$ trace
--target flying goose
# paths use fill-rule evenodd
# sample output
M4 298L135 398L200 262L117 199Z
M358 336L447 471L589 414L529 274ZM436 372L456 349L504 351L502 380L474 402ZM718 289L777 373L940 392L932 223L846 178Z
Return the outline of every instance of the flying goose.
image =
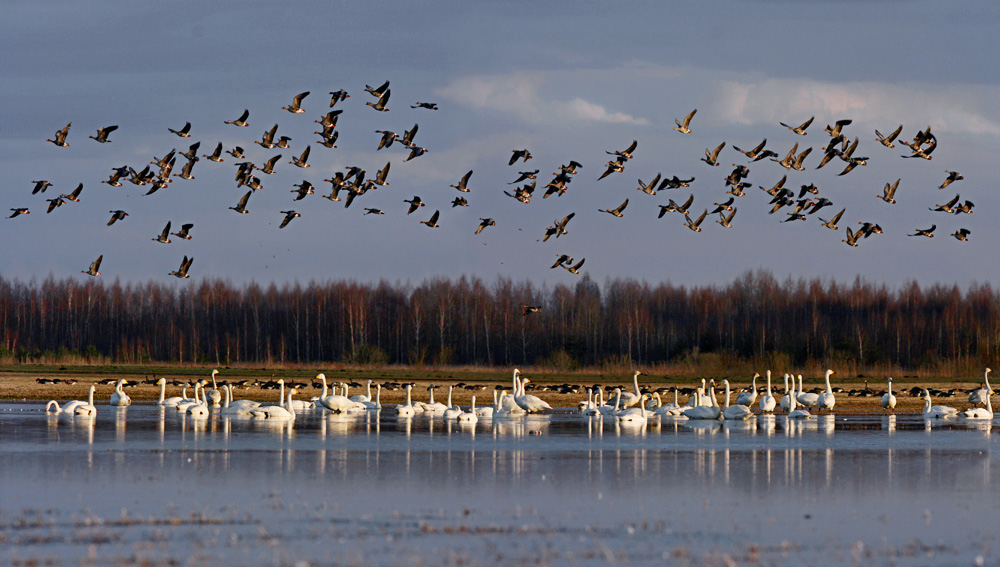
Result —
M719 213L720 217L721 218L715 221L725 228L732 228L731 222L735 216L737 209L733 207L728 217L721 210Z
M179 268L177 270L169 272L168 275L172 275L182 279L189 278L188 272L193 262L194 258L192 256L190 259L185 255L183 258Z
M473 173L473 170L469 170L460 180L457 185L450 185L450 187L454 188L462 192L469 192L467 185ZM519 181L526 178L522 176Z
M782 166L787 170L791 170L793 162L796 157L796 153L798 149L798 143L796 142L783 159L779 160L772 158L772 160Z
M216 147L212 154L203 154L203 158L204 157L211 161L220 163L223 162L221 157L223 149L222 142L219 142Z
M169 220L166 225L160 234L152 239L153 240L162 243L170 243L172 242L169 238L171 223Z
M308 195L314 193L314 187L308 180L303 180L302 183L293 185L293 187L299 188L289 191L297 194L294 200L300 200L304 199Z
M891 184L887 182L883 190L883 194L877 197L881 199L887 203L892 204L896 204L894 197L896 191L898 187L901 180L899 177L895 182Z
M623 210L628 206L629 199L626 199L623 203L616 208L608 210L606 209L598 209L599 212L605 212L619 218L623 217Z
M475 234L479 234L487 227L491 226L495 226L495 220L492 218L480 218L481 223L480 223L475 232Z
M660 210L658 218L662 218L666 212L676 212L686 214L694 199L693 192L683 205L679 205L671 199L669 199L668 205L659 205Z
M451 204L453 208L458 206L462 206L466 207L469 206L467 200L463 197L459 196L454 199Z
M281 107L292 113L302 113L305 111L301 108L301 104L304 98L310 94L310 91L305 91L295 96L292 101L291 105Z
M300 213L293 210L289 210L287 211L279 211L285 215L285 216L279 226L279 229L286 227L293 219L301 216Z
M693 117L697 111L697 109L693 109L684 119L683 123L675 119L675 124L677 125L673 129L682 133L686 134L691 132L690 123Z
M883 145L888 148L895 148L893 142L900 133L903 127L901 124L897 129L887 136L883 136L876 128L875 132L876 136L876 140Z
M70 122L60 130L55 133L55 139L49 139L45 140L53 143L58 146L63 147L68 147L69 145L66 141L67 136L72 123Z
M108 135L112 132L119 128L117 125L112 125L101 128L98 128L96 136L89 136L89 138L93 139L101 143L107 143L111 141L108 139Z
M182 169L181 173L175 174L174 177L179 177L186 180L191 180L196 178L192 174L193 167L197 160L190 160L185 163Z
M624 150L620 151L609 152L605 152L610 155L615 155L624 160L631 159L635 150L637 146L637 140L633 140L630 146Z
M30 214L30 210L27 208L11 208L12 214L8 218L13 218L20 215L25 214Z
M181 238L187 240L191 240L192 236L190 235L190 231L193 227L193 223L182 224L181 230L170 234L175 235Z
M372 214L380 215L384 215L385 214L381 209L373 208L365 208L365 215Z
M414 140L419 128L419 125L415 123L412 129L408 130L404 130L404 134L399 140L402 144L408 148L412 148L414 145Z
M391 162L387 162L384 167L377 171L375 177L373 180L373 184L380 186L387 186L388 182L386 181L388 174L390 170Z
M297 158L293 158L289 163L301 168L306 168L311 166L307 163L311 149L311 145L307 145L307 147L303 151L301 155Z
M883 234L883 229L876 223L862 221L862 222L857 223L861 225L858 231L865 238L867 238L873 234Z
M572 159L569 164L559 166L559 171L563 174L577 175L577 169L582 169L583 165ZM536 169L534 173L539 173ZM523 174L525 172L520 172Z
M253 142L261 146L266 149L273 149L277 147L274 143L274 138L276 134L278 126L276 123L272 128L264 133L260 141L255 141Z
M334 110L328 112L319 119L321 120L314 120L314 123L322 124L321 125L324 129L329 128L336 128L339 116L339 115L343 113L343 110Z
M834 137L840 136L842 131L843 127L851 124L853 120L849 119L843 119L835 122L833 126L827 125L824 131Z
M334 130L330 130L329 133L325 128L323 132L315 132L313 133L321 135L321 139L318 143L323 146L332 149L334 149L338 147L336 143L339 137L339 132Z
M557 238L562 235L568 234L566 227L570 220L575 216L575 212L569 214L561 220L556 222L555 226L557 230L556 235Z
M806 135L805 129L812 123L815 117L814 116L809 119L797 127L789 125L783 122L778 122L783 126L789 129L796 134L801 135Z
M53 199L46 199L49 203L46 213L50 213L56 208L62 206L65 202L62 197L58 197Z
M916 232L907 236L925 236L933 239L933 232L936 228L936 225L932 225L929 229L916 229Z
M188 151L178 154L185 157L190 161L198 161L199 159L196 153L200 146L200 141L189 146Z
M948 175L939 187L939 189L943 189L950 185L953 181L963 180L964 178L959 172L953 171L945 170Z
M248 191L240 200L235 207L230 207L228 208L242 214L247 214L249 211L245 208L248 201L253 191Z
M700 224L701 224L707 215L707 208L698 218L698 219L694 221L685 212L685 226L686 226L693 231L697 232L701 232Z
M387 91L389 86L389 81L385 81L382 85L377 88L372 87L367 84L364 90L372 95L377 98L381 97L383 93Z
M563 266L568 272L575 274L579 274L579 270L585 262L585 258L579 261L579 262L572 266Z
M507 184L516 184L529 179L536 179L538 174L540 170L537 169L533 171L519 171L519 177L514 181Z
M381 138L378 145L377 150L390 147L398 138L397 134L395 132L387 130L377 130L374 132L382 134Z
M937 204L935 208L928 208L933 211L938 212L954 213L956 211L953 207L957 204L960 199L960 195L955 194L957 195L945 204L943 205Z
M432 110L439 110L437 103L419 102L419 101L412 105L411 104L411 108L422 108Z
M624 171L624 165L625 161L620 157L615 161L610 161L606 164L607 170L597 179L599 180L603 179L609 175L617 172L619 173Z
M705 149L705 157L700 160L704 162L711 166L717 166L719 165L717 161L719 154L726 144L725 140L718 146L713 150Z
M972 232L968 229L964 228L961 228L951 235L958 240L964 242L968 240L968 235Z
M962 204L955 206L954 211L955 214L961 214L963 213L968 214L972 214L973 212L974 203L968 200L967 200Z
M386 89L381 95L376 103L368 102L364 103L377 111L386 112L389 110L384 106L388 103L391 93L391 89Z
M522 159L524 163L525 162L533 157L530 152L526 149L519 150L513 150L511 158L509 160L508 165L513 165L518 159Z
M658 172L657 174L648 184L643 182L641 179L638 179L639 187L636 189L651 195L656 195L657 190L656 188L660 181L662 174Z
M846 243L850 246L857 247L857 242L862 233L860 231L856 232L852 231L851 227L846 227L846 239L842 240L842 242Z
M265 174L270 175L274 173L274 167L278 161L282 156L281 154L277 154L264 163L264 167L258 167L254 166L254 169L258 170Z
M180 137L190 137L191 123L187 121L181 129L177 130L168 127L168 130L172 133L176 134Z
M36 194L40 192L44 193L47 188L52 186L53 184L47 180L36 180L31 182L35 184L32 190L32 195Z
M232 149L226 151L226 153L237 159L241 159L245 158L244 154L244 150L241 146L236 146Z
M289 149L290 147L288 143L292 139L288 136L280 136L279 140L274 144L278 148Z
M331 96L330 107L332 107L339 102L345 100L350 97L347 91L343 89L337 91L329 92Z
M234 120L227 120L223 122L227 124L232 124L239 127L247 127L248 123L246 121L249 116L249 110L245 109L240 117Z
M419 208L425 206L425 205L421 200L419 196L415 196L410 200L404 200L405 203L409 203L409 208L406 214L410 214L414 212Z
M70 201L76 202L80 202L79 196L83 189L83 184L81 183L69 194L61 194L60 196Z
M554 268L563 266L565 264L571 265L575 260L571 257L566 254L561 254L557 256L556 262L549 269L554 269Z
M427 225L428 227L435 228L440 226L436 224L439 217L439 212L437 209L428 221L420 221L421 223Z
M837 224L843 215L846 210L846 207L839 212L835 215L828 221L821 218L822 224L821 226L823 226L832 230L838 230Z
M417 157L421 156L429 150L418 146L411 146L411 151L407 158L403 161L409 161Z
M791 169L798 171L804 171L803 160L809 155L813 148L809 147L795 157L795 158L791 165ZM853 160L851 164L855 163Z
M522 315L525 316L542 311L542 306L522 305L523 309Z
M773 197L777 197L781 192L786 191L783 186L787 179L787 175L784 175L773 187L769 189L765 189L764 186L759 186L761 190L773 196Z
M714 215L723 211L727 212L733 210L732 204L734 203L735 197L730 197L728 200L722 203L712 203L717 207L709 213Z
M112 210L108 212L112 214L112 216L108 222L106 226L110 226L117 221L122 220L129 214L122 210Z
M527 184L521 187L515 189L513 194L505 190L504 193L509 196L514 198L519 201L526 204L530 203L531 198L536 185L534 181L530 184ZM462 202L466 202L463 198Z
M776 153L770 150L765 150L764 147L767 142L766 137L763 141L753 148L749 150L743 150L734 145L733 148L754 161L759 161L771 157L777 157Z
M102 275L99 271L100 266L103 259L103 255L101 255L91 263L88 269L81 272L94 277Z

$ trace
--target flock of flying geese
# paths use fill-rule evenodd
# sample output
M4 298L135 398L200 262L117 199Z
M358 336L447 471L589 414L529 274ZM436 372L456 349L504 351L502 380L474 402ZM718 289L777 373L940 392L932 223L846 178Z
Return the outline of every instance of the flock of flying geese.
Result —
M198 154L202 142L196 141L183 153L173 148L162 157L155 157L137 171L131 164L113 168L104 184L122 188L123 182L146 188L146 196L168 187L177 178L191 181L195 164L203 158L212 162L224 162L223 153L236 158L235 182L237 189L248 189L230 209L240 214L248 214L251 197L263 187L262 176L273 175L284 154L277 154L258 164L246 158L244 147L237 145L228 149L219 141L210 153ZM659 204L658 219L672 212L684 217L684 226L697 233L703 230L702 224L709 215L719 215L715 222L725 228L732 228L737 211L736 200L747 196L749 167L735 162L732 171L722 180L730 197L696 213L694 192L687 199ZM812 183L786 187L787 173L771 187L759 186L770 197L771 215L784 211L784 222L802 221L834 204ZM369 178L363 167L349 166L325 179L331 192L322 197L350 208L354 200L388 184L391 161ZM847 135L851 119L839 120L823 129L829 136L816 170L838 160L844 164L840 177L867 163L870 158L856 155L860 138ZM788 171L806 171L806 160L815 149L811 146L800 150L797 142L783 155L769 148L765 139L751 149L733 148L753 164L768 159ZM902 124L886 136L875 129L875 141L891 150L897 142L909 148L908 158L931 160L939 142L929 127L914 134L911 140L900 139ZM335 107L352 96L342 89L330 92L329 109L313 122L319 124L317 145L335 149L339 135L337 124L343 109ZM417 144L418 124L400 134L391 130L374 130L379 135L376 151L401 146L407 154L405 161L416 159L430 150ZM573 159L557 168L541 197L563 196L583 165ZM637 189L647 194L690 187L696 177L658 174L647 182L639 178ZM507 183L517 187L502 193L526 205L533 198L540 169L518 171L517 178ZM597 181L625 172L626 164L635 157L639 141L633 141L627 148L605 152L612 156ZM276 123L252 143L266 150L291 150L291 137L279 134ZM388 81L376 87L366 85L365 92L372 98L364 104L379 112L389 112L391 91ZM883 230L877 222L862 220L857 228L846 226L844 242L851 246ZM952 215L971 214L975 205L958 195L929 209ZM471 190L472 169L450 186L460 193L451 203L452 208L470 206L466 196ZM170 235L190 241L194 222L183 223L179 232L172 232L170 221L151 241L171 244ZM543 242L568 234L567 228L576 213L570 213L547 227L539 239ZM47 214L69 202L79 202L84 186L81 182L73 191L48 199ZM585 262L560 253L551 268L562 267L577 275ZM286 163L301 169L310 168L311 145L306 145ZM702 161L713 167L721 166L721 154L727 144L723 142L706 150ZM313 183L305 179L291 190L295 203L317 192ZM887 182L878 198L889 204L895 204L901 179ZM293 114L305 114L304 103L310 92L298 93L283 109ZM100 127L90 138L101 144L109 143L118 125ZM534 159L529 149L514 149L509 157L508 167ZM673 129L682 134L690 134L697 108L678 121ZM70 122L47 141L64 148L69 146ZM168 274L187 279L194 259L185 255L178 268ZM827 220L820 218L823 227L837 231L847 208L843 208ZM246 109L237 118L222 121L237 128L249 128L251 112ZM814 116L799 125L779 123L797 136L806 136ZM418 211L427 204L417 195L405 200L407 216ZM630 198L614 207L596 209L619 218L624 217ZM280 230L303 214L291 208L281 211ZM182 139L191 139L193 127L189 121L179 128L167 130ZM440 227L441 208L419 223L431 228ZM44 179L33 181L32 195L43 193L54 184ZM108 227L126 218L129 213L121 209L109 211ZM964 178L959 172L948 170L939 190ZM482 217L473 234L477 235L497 223L493 218ZM100 276L101 254L83 273L92 276ZM917 228L911 236L934 237L937 223L925 229ZM966 242L971 231L961 226L950 236ZM418 102L409 107L437 111L437 103ZM11 218L31 213L28 207L11 208ZM364 206L364 215L384 215L383 209ZM178 172L174 172L179 157L186 158Z
M720 405L716 397L714 380L708 383L703 379L685 405L679 403L677 386L673 388L674 402L663 403L660 390L651 393L639 385L640 370L633 371L632 391L617 386L608 400L604 401L604 387L587 387L587 400L579 402L578 410L583 416L616 419L621 423L644 424L652 417L703 420L747 420L756 415L785 411L788 419L808 419L813 416L808 409L832 411L836 404L836 395L830 381L833 369L824 372L824 389L818 392L804 390L802 375L797 376L784 373L784 396L778 399L772 390L771 372L766 370L766 387L758 390L757 381L761 374L755 373L748 388L738 393L734 404L730 404L732 390L728 380L723 380L724 404ZM299 385L291 384L287 391L283 378L276 381L280 391L278 404L267 405L257 401L233 399L233 384L220 384L215 380L219 370L213 370L210 379L196 381L192 398L187 397L187 385L182 386L181 396L166 397L167 380L161 378L154 383L161 388L157 404L205 419L215 410L224 415L273 420L293 420L296 412L313 411L360 415L382 410L381 396L382 384L376 384L373 395L372 380L367 381L365 393L350 396L346 382L329 387L324 373L317 374L323 392L309 400L293 400ZM499 387L494 390L492 404L477 407L474 394L467 410L452 402L453 386L448 386L447 403L434 401L434 387L428 387L428 402L413 400L411 384L405 384L406 402L384 408L401 417L422 415L475 423L481 418L523 415L554 410L547 402L528 392L529 379L520 377L520 371L514 368L512 378L512 394ZM963 418L972 420L993 419L989 378L990 368L985 368L982 387L969 392L968 401L972 407L962 411L950 406L933 405L929 389L918 390L924 397L923 417L933 419ZM97 415L94 400L96 386L91 385L88 401L71 401L60 405L55 399L47 403L45 412L89 416ZM133 402L124 391L125 379L117 380L108 403L113 406L127 406ZM881 407L893 411L897 401L889 376L887 392L880 399Z

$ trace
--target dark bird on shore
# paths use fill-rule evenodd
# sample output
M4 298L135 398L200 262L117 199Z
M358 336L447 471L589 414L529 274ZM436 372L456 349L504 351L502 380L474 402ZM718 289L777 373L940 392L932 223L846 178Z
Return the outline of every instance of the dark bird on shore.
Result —
M475 234L479 234L486 228L490 226L495 226L495 220L491 218L480 218L481 223L480 223L475 232Z
M23 214L30 214L29 208L11 208L12 214L8 218L13 218Z
M410 200L404 200L404 202L410 204L407 214L410 214L414 212L425 205L421 200L419 196L415 196Z
M435 228L440 226L436 224L439 217L439 211L436 210L435 212L428 221L421 221L421 224L426 224L428 227Z
M167 274L172 275L182 279L190 277L188 272L193 262L194 258L192 256L190 259L185 255L183 258L178 270L172 271Z
M877 141L883 145L888 148L893 148L895 147L893 143L897 136L900 134L903 127L901 124L897 129L887 136L883 136L876 128L875 132Z
M246 205L253 191L248 191L240 200L235 207L230 207L228 208L242 214L246 214L249 212L246 208Z
M675 124L677 125L673 129L682 133L686 134L691 132L690 123L693 117L696 113L698 109L694 109L687 115L683 121L683 123L675 119Z
M953 171L945 170L948 175L939 187L939 189L944 189L952 183L959 180L963 180L964 178L959 172Z
M439 110L437 103L420 102L418 101L415 105L411 105L411 108L422 108L432 110Z
M798 126L794 126L787 124L783 122L778 123L787 128L796 134L801 135L806 135L805 131L813 121L815 117L814 116Z
M118 125L112 125L101 128L98 128L96 136L89 136L89 138L93 139L101 143L107 143L111 141L107 138L110 134L110 133L118 129Z
M177 130L168 127L168 130L172 133L176 134L180 137L190 137L191 123L187 121L181 129Z
M468 183L473 173L473 170L469 170L460 180L457 185L450 185L450 187L454 188L462 192L469 192Z
M47 188L52 186L53 184L47 180L36 180L31 182L35 184L32 190L32 195L36 194L40 192L44 193Z
M376 103L368 102L364 103L367 105L378 111L387 112L386 104L388 103L391 93L391 89L386 89L381 95Z
M81 272L94 277L102 275L99 271L101 263L103 259L103 255L101 255L91 263L88 269Z
M924 236L928 237L933 238L933 233L936 228L936 225L932 225L929 229L916 229L916 232L914 234L910 234L907 236Z
M726 142L724 141L718 146L713 150L705 149L705 157L700 160L704 162L711 166L718 166L718 156L721 151L725 146Z
M113 215L107 223L107 226L111 226L116 222L125 218L129 214L122 210L112 210L108 212Z
M239 127L246 127L249 125L246 121L249 116L249 110L245 109L241 115L241 116L234 120L227 120L223 122L226 124L232 124Z
M300 213L293 210L286 211L279 211L285 215L282 221L279 226L279 229L286 227L293 219L301 216Z
M341 90L329 92L330 96L331 94L330 107L335 106L338 102L343 101L350 97L347 91L343 89L339 89Z
M291 105L280 107L292 113L302 113L305 111L301 108L301 104L305 97L309 95L311 91L305 91L295 96L292 101Z
M522 159L524 163L525 162L533 157L530 152L526 149L519 150L513 150L511 158L509 160L508 165L513 165L518 159Z
M169 239L171 223L169 220L166 225L160 234L152 239L153 240L162 243L169 243L173 242Z
M627 199L622 203L617 208L608 210L609 209L598 209L599 212L605 212L619 218L623 217L623 212L628 205L629 199Z
M191 240L192 236L190 235L190 231L193 227L193 223L182 224L181 231L180 229L178 232L170 233L186 240Z
M68 147L69 145L66 141L67 136L72 123L70 122L60 130L57 131L54 136L54 139L49 139L45 140L53 143L58 146L63 147Z
M82 192L83 188L83 183L81 183L69 194L61 194L60 196L70 201L76 202L80 202L79 196Z

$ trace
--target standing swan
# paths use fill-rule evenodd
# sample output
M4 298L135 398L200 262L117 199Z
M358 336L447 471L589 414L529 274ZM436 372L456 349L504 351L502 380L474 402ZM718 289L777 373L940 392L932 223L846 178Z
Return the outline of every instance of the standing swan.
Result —
M817 402L819 409L823 409L832 410L836 402L835 396L830 383L830 375L835 372L831 369L827 369L825 373L825 391L818 396Z
M987 367L984 372L984 387L980 389L973 391L968 398L969 403L977 405L987 403L989 396L993 392L988 381L988 375L991 371L991 369Z
M221 405L222 395L218 389L215 376L219 373L217 369L213 369L212 373L211 373L212 389L204 392L205 399L206 403L210 403L214 407L218 407Z
M771 377L771 370L766 370L766 380L767 384L765 396L760 397L759 403L759 407L762 412L769 413L774 411L776 405L776 401L772 394Z
M789 411L790 405L790 400L794 393L794 378L793 381L792 390L789 390L789 374L784 372L784 395L779 402L780 408L786 411Z
M736 400L736 404L743 405L748 407L753 405L759 395L756 388L756 380L760 375L756 371L752 378L751 388L749 392L742 392L737 395Z
M993 413L990 396L987 394L986 401L986 408L970 408L961 413L961 417L968 419L987 419L991 420L993 417Z
M131 398L124 392L123 387L125 380L123 379L119 379L116 384L114 393L110 397L109 405L118 406L126 406L131 404Z
M626 408L637 404L641 396L641 392L638 383L638 376L642 373L635 369L633 376L633 381L634 393L628 392L622 392L620 395L622 396L621 403L621 407Z
M888 389L886 394L882 396L881 401L881 406L886 409L890 410L894 410L897 402L896 396L892 394L892 379L891 375L888 379Z
M799 404L809 407L814 407L818 405L818 401L819 395L811 392L804 392L803 387L803 378L801 374L798 374L798 380L799 386L798 393L796 397ZM794 382L794 376L793 378L793 384Z
M514 399L515 403L527 412L532 413L542 411L546 409L551 409L550 405L536 396L526 394L524 385L531 381L528 379L519 380L520 374L519 369L513 369L514 376L513 377L516 390L515 391Z

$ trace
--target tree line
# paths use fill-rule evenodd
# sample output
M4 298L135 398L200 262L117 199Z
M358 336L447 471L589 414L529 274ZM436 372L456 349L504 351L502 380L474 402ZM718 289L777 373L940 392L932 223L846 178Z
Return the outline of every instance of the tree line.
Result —
M652 284L632 279L609 279L602 287L585 275L571 285L538 286L501 277L490 283L476 277L434 278L419 283L335 281L262 286L256 283L238 286L215 278L180 285L152 282L136 284L72 279L20 282L0 279L0 359L19 362L60 361L74 357L93 362L136 363L272 364L317 363L511 366L538 365L570 370L578 367L674 365L783 368L833 365L858 369L882 366L918 370L977 371L1000 355L1000 296L987 284L921 286L913 281L895 290L857 277L852 284L820 279L777 280L769 271L748 271L727 285L684 287L667 282ZM543 308L525 316L525 305Z

